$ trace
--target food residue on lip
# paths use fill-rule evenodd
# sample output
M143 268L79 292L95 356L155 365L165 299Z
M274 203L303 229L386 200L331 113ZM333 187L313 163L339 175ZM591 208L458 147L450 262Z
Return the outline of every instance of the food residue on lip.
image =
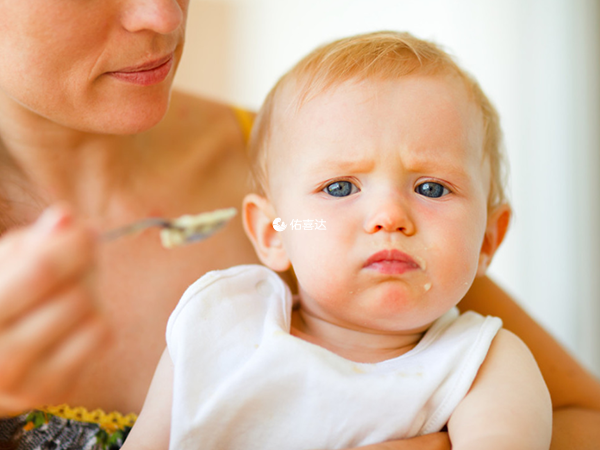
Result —
M424 285L424 289L426 292L430 290L432 286L432 284L433 283L429 282Z
M235 208L226 208L194 215L184 215L172 221L172 227L161 229L160 236L162 245L166 248L171 248L182 245L202 239L213 233L218 229L225 225L229 219L233 217L237 212Z
M413 258L422 270L426 270L426 262L424 259L417 256L413 256Z

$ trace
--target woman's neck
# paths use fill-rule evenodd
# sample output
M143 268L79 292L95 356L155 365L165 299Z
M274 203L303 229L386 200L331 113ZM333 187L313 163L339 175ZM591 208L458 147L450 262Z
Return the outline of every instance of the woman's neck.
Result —
M339 325L310 314L299 306L292 311L291 334L299 338L325 348L348 360L363 363L375 363L391 359L406 353L415 347L423 336L426 329L409 331L405 333L391 332L387 333L383 332L356 330Z
M135 144L140 138L133 136L121 136L93 134L71 129L51 121L34 113L12 100L0 95L0 170L5 179L11 179L11 187L2 182L2 197L7 202L20 202L19 195L29 196L39 203L67 202L86 215L101 215L113 193L129 180L127 174L135 159L132 154L140 146ZM14 189L16 183L20 189Z

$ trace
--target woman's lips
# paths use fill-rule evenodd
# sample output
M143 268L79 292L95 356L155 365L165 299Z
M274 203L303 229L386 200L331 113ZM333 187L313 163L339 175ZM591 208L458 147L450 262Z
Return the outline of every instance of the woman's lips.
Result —
M166 79L170 72L173 65L174 55L172 53L166 57L135 67L126 68L113 72L108 72L108 75L123 81L142 86L148 86L160 83Z
M398 250L393 249L389 250L383 250L370 256L363 267L369 269L377 271L384 274L402 274L408 271L419 269L421 267L410 256Z

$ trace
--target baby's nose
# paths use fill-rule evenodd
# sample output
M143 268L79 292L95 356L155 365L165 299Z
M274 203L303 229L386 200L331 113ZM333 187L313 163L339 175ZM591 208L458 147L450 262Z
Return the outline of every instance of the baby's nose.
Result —
M406 205L401 200L395 199L389 199L384 201L380 201L372 205L372 209L365 222L365 231L369 233L374 233L379 231L394 232L401 232L409 236L414 234L416 230L415 224L411 217L410 212Z

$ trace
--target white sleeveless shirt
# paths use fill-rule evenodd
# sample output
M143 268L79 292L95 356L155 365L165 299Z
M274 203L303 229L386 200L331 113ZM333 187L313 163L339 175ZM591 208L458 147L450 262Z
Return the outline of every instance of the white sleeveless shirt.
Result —
M208 273L188 288L170 318L167 327L167 345L174 367L173 403L170 448L177 450L203 449L238 450L280 450L339 449L416 436L441 430L458 404L468 391L501 324L500 319L469 312L460 315L455 307L435 322L412 350L396 358L373 364L351 362L325 349L290 335L292 300L289 290L276 274L263 266L247 265Z

